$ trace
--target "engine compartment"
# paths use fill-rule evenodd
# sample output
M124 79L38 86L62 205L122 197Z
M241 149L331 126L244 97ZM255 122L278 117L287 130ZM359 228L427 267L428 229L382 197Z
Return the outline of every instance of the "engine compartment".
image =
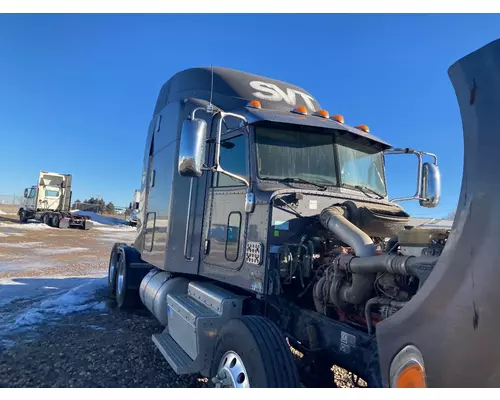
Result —
M336 320L344 322L371 333L378 322L392 316L414 296L426 280L437 261L446 241L447 233L430 231L406 227L410 218L399 205L341 201L307 216L289 213L287 222L273 221L274 231L270 253L270 271L274 275L272 291L301 307L314 310ZM297 205L302 199L288 196L276 199L274 204L279 204L280 208L298 209Z

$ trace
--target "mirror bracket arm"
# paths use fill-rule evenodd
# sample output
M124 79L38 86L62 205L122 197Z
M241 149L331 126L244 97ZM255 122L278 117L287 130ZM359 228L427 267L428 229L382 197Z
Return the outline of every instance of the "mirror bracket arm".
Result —
M226 171L219 165L209 169L213 172L216 172L221 173L232 178L241 182L244 183L247 188L250 188L250 183L244 178L238 175L230 173L231 172Z
M425 151L419 151L409 148L392 148L383 152L387 155L406 154L416 154L418 161L418 172L416 193L412 196L399 198L395 198L388 200L391 202L396 202L414 200L424 201L428 201L428 198L422 196L422 180L423 158L424 155L428 156L433 158L433 164L437 166L438 164L437 156L433 153L423 152Z
M219 111L216 111L214 112L213 108L212 110L207 107L197 107L189 114L188 119L193 120L194 120L196 112L199 111L203 111L207 113L207 114L211 114L212 116L216 113Z

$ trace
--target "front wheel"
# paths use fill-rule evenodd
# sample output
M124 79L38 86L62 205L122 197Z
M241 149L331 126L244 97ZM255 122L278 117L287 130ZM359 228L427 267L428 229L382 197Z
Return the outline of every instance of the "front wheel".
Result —
M120 309L131 309L137 307L139 300L139 294L138 290L132 289L129 288L129 281L133 279L131 275L129 262L125 250L121 247L117 248L118 257L116 275L116 298L117 304Z
M222 328L218 336L210 375L216 387L243 388L300 388L300 381L294 359L283 335L276 325L266 318L258 316L245 316L228 321Z
M25 210L20 210L19 213L19 219L21 223L26 223L28 220L28 218L27 218Z

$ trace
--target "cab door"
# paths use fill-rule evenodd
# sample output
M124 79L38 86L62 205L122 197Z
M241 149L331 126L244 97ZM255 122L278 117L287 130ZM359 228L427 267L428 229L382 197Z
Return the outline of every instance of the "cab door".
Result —
M25 190L24 209L36 211L37 189L35 188L29 188Z
M203 260L205 264L236 270L243 266L247 221L247 214L245 210L245 200L247 188L245 184L221 173L212 172L211 183L206 204L205 217L206 225L202 251L204 253ZM249 168L248 137L245 129L241 129L222 136L220 158L220 165L224 170L243 177L249 180Z

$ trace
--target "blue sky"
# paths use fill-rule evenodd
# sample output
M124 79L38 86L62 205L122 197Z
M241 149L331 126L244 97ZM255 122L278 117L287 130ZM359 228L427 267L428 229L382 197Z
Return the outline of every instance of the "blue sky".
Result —
M119 205L130 203L135 188L139 188L144 142L158 92L162 84L177 71L190 67L210 64L238 69L290 82L309 90L330 113L342 113L349 124L368 124L373 133L398 147L413 147L438 154L443 183L442 203L435 209L420 208L415 201L403 204L415 216L442 216L454 210L459 195L462 171L463 142L460 116L455 96L447 75L447 69L454 61L500 36L500 15L136 15L0 15L0 194L21 193L24 188L34 183L40 170L72 173L74 178L73 199L99 195ZM390 197L413 194L415 189L416 161L408 156L394 156L388 163L388 180Z

